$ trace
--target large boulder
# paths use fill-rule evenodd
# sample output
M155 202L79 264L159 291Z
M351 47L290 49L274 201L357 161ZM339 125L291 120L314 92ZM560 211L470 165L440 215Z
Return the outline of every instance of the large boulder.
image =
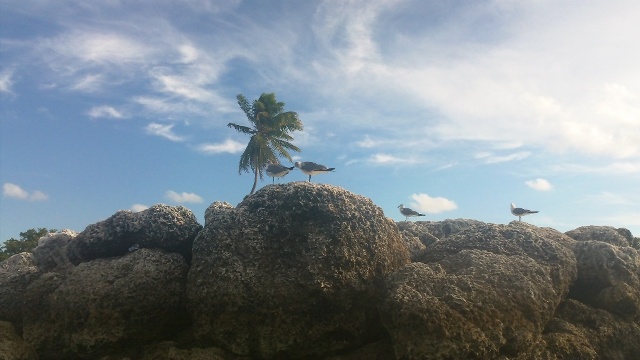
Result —
M568 360L579 359L608 360L618 360L637 359L640 352L640 325L623 319L606 311L594 308L575 300L569 299L562 303L557 310L556 317L548 324L543 338L544 350L540 355L531 359L564 359Z
M45 274L30 285L25 296L27 307L24 314L24 340L37 349L40 359L93 359L100 355L119 351L170 337L188 325L188 316L184 302L188 266L182 255L155 249L141 249L118 258L100 259L82 263L64 274L51 272Z
M381 308L382 318L394 344L396 357L404 359L448 359L509 357L528 352L537 344L547 322L552 318L557 307L565 297L576 276L576 261L571 248L573 240L552 229L539 228L519 222L513 222L507 226L487 224L473 226L432 245L421 259L425 263L412 263L387 278L387 297Z
M193 315L195 338L202 343L217 345L240 355L248 355L254 358L315 358L362 345L383 336L376 307L384 277L409 262L408 253L393 221L385 217L381 209L368 199L337 187L303 182L281 185L269 185L244 200L235 208L225 203L215 203L207 210L205 226L194 241L192 266L189 274L188 291L189 306Z
M640 320L640 255L635 248L616 246L606 242L598 241L581 241L576 244L575 251L578 273L577 279L571 290L570 297L589 305L609 311L626 319L633 319Z
M67 245L67 254L70 261L76 265L82 262L100 258L125 255L131 248L156 248L171 252L181 253L189 261L191 257L191 247L193 240L202 227L198 222L194 214L187 208L180 206L175 207L159 204L137 213L126 210L120 211L105 220L89 226L79 234Z
M22 333L22 321L24 309L24 297L27 287L41 275L41 271L37 267L33 259L33 254L24 252L12 256L0 263L0 321L7 321L12 324L18 333Z
M565 233L568 236L578 241L599 241L608 243L612 245L626 247L631 246L633 239L633 237L628 229L622 228L616 228L608 226L584 226L571 230Z
M33 252L34 261L41 270L46 271L57 269L65 270L73 266L67 256L67 246L77 235L77 233L71 230L66 229L56 233L49 233L38 240L38 245Z
M36 360L37 356L34 350L28 346L16 332L12 324L5 321L0 321L0 360Z

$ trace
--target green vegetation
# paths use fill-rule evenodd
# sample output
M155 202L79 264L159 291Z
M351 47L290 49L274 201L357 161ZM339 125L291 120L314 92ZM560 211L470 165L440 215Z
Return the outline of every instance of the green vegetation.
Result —
M0 261L3 261L11 256L24 252L32 252L34 248L38 245L38 240L43 236L49 233L58 231L54 229L39 228L35 229L33 228L20 233L20 239L11 238L5 241L4 244L0 245Z
M229 122L228 126L243 134L251 135L249 142L240 159L239 166L239 173L252 171L254 175L254 182L250 194L255 192L258 178L263 179L263 169L270 163L279 163L278 157L283 157L293 162L288 150L299 152L299 148L290 142L293 138L288 132L303 130L303 125L296 112L284 111L285 104L277 101L274 93L264 93L250 104L242 94L237 95L238 103L252 126L244 126Z

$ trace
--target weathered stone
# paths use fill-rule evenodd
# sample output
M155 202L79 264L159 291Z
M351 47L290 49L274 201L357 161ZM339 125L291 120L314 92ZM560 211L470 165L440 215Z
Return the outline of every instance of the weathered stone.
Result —
M401 232L406 231L420 238L423 243L427 246L435 242L434 239L444 239L468 228L477 225L482 225L483 223L477 220L469 219L448 219L441 221L405 221L397 222L398 227Z
M550 321L543 336L546 346L545 350L539 358L544 358L564 360L581 359L608 360L618 360L637 359L640 352L640 326L636 323L624 320L606 311L590 307L575 300L569 299L560 305L554 319Z
M626 247L631 246L631 242L633 238L629 230L622 228L618 229L608 226L584 226L564 233L568 236L578 241L599 241L611 244L612 245Z
M507 226L486 224L473 226L431 246L422 259L427 264L417 263L409 265L387 278L388 295L381 309L383 321L392 338L397 358L408 359L430 358L434 359L510 357L531 350L538 341L546 323L552 318L558 304L563 300L576 276L576 262L570 247L572 240L554 230L537 228L526 224L515 222Z
M24 309L24 295L27 288L32 282L36 280L41 273L34 263L32 254L27 252L18 254L12 256L0 263L0 321L7 321L11 323L18 333L22 333L22 320Z
M367 199L334 186L299 182L267 187L246 198L234 209L223 203L215 203L208 209L205 227L194 241L193 262L189 275L188 298L194 321L194 334L200 342L217 345L238 354L259 358L314 358L364 344L379 336L382 330L377 315L376 304L384 277L409 261L407 250L393 222L385 217L381 209Z
M55 269L68 269L73 266L67 257L67 246L78 234L69 230L56 233L51 233L42 237L39 241L39 245L34 249L33 253L34 261L42 271L49 271Z
M156 248L171 252L181 253L189 261L191 257L191 247L193 240L202 227L190 210L181 206L176 207L159 204L137 213L126 210L120 211L103 221L89 226L79 234L68 244L67 249L68 258L74 264L95 259L125 255L131 247L136 245L140 248Z
M144 353L142 360L252 360L248 357L237 356L220 348L213 347L205 348L196 347L185 349L178 347L176 343L172 342L164 342L146 347Z
M49 273L39 279L28 288L26 296L28 307L25 312L24 339L37 349L40 359L53 359L68 358L93 359L98 355L117 351L121 349L167 338L186 327L188 323L188 315L184 306L185 291L188 266L181 255L156 249L142 249L119 258L100 259L80 264L65 274Z
M34 350L28 346L16 332L12 324L5 321L0 321L0 360L36 360L37 356Z
M571 290L570 297L585 303L611 312L627 319L640 319L640 255L636 249L629 247L621 247L598 241L581 241L575 245L575 254L577 259L578 277Z

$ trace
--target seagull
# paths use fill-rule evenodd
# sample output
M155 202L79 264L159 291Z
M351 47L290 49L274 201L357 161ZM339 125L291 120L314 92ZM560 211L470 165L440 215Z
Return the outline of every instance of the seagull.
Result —
M515 203L511 203L511 212L514 216L518 216L519 217L519 221L521 221L521 217L526 215L538 213L540 211L534 211L526 209L520 208L515 207Z
M408 220L408 217L420 216L424 216L426 215L417 212L409 208L405 208L402 203L397 207L399 208L402 215L404 215L406 220Z
M274 183L275 181L275 177L283 177L289 173L290 171L294 169L294 167L287 167L280 164L268 164L266 168L266 172L268 176L272 177L273 181L271 182Z
M311 180L311 176L314 175L329 172L334 170L336 168L327 168L326 166L314 163L315 162L295 162L295 167L299 168L303 173L309 175L309 183Z

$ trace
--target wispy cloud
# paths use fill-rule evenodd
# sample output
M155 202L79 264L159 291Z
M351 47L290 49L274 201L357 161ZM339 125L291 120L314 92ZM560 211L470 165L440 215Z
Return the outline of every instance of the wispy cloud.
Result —
M11 93L12 93L13 79L13 71L9 69L4 69L4 70L0 72L0 92Z
M33 191L29 192L18 185L10 183L3 183L3 196L10 198L12 198L29 201L43 201L48 199L48 195L38 190Z
M145 130L148 134L162 137L175 142L181 142L186 140L186 138L182 136L175 134L173 131L174 124L163 125L156 123L149 123L145 128Z
M201 144L196 147L197 151L207 154L211 154L228 153L235 154L244 151L246 144L241 143L231 139L228 139L223 142L219 143L209 143Z
M169 200L175 203L202 203L203 199L198 195L194 193L188 193L186 192L178 193L172 190L168 190L165 194L165 197Z
M537 179L526 181L525 184L529 187L535 190L540 191L549 191L553 189L553 187L551 183L547 180L542 178L537 178Z
M94 107L89 110L87 114L92 118L109 118L120 119L125 118L123 114L112 106L102 105L104 106L100 106Z
M413 158L405 157L401 158L389 154L379 153L377 154L373 154L368 160L368 162L377 165L403 165L401 164L407 165L414 164L422 162L421 160Z
M410 195L415 202L411 203L411 207L415 210L432 214L435 214L443 212L457 209L457 205L454 201L447 199L443 197L432 197L427 194L422 193Z
M578 164L572 163L559 165L554 167L554 170L559 172L583 174L588 173L611 175L624 175L640 173L640 162L626 161L614 162L606 165L588 164Z
M522 160L530 156L532 152L526 151L518 152L506 155L497 155L491 152L480 152L475 154L474 157L477 159L482 160L483 163L488 164L493 164L514 161Z
M131 206L130 210L134 212L139 212L145 210L149 208L149 206L142 204L140 204L136 203Z

